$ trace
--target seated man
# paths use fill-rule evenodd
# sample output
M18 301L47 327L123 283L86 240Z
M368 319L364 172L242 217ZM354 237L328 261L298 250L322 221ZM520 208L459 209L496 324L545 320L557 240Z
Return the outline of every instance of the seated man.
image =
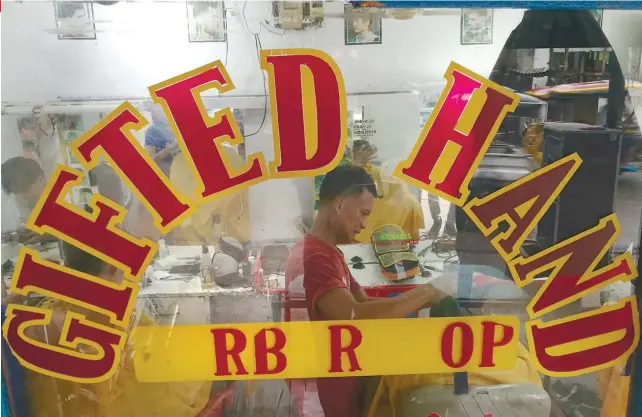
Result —
M325 176L319 192L319 210L312 229L291 251L286 270L286 281L293 281L302 275L310 320L337 320L391 318L404 318L420 309L444 298L447 294L431 285L421 286L396 297L376 299L369 297L351 275L343 256L336 245L352 243L356 235L366 228L366 221L372 210L377 192L374 180L363 168L344 164L332 170ZM326 416L341 417L358 417L364 407L359 403L360 391L357 378L320 378L317 382L319 397Z
M211 386L211 382L142 383L138 381L134 373L133 354L130 347L126 347L122 355L120 367L111 379L98 384L81 384L58 379L31 371L27 371L27 384L29 408L33 417L81 416L86 417L132 416L143 417L169 416L176 417L196 417L207 404ZM107 316L52 298L48 298L42 301L41 306L55 311L51 324L41 327L32 326L27 329L27 335L33 339L48 343L54 343L59 340L66 312L73 311L85 315L92 321L110 326ZM120 271L97 258L65 242L64 250L67 267L116 283L123 279ZM134 312L130 326L130 330L137 325L152 325L151 319L139 312ZM82 348L91 349L88 345Z
M417 198L410 193L406 184L393 176L382 173L380 169L370 162L376 157L377 148L365 140L355 140L353 144L353 165L361 167L372 176L381 198L375 200L370 218L365 228L356 235L355 240L361 243L369 243L372 231L381 225L394 224L400 226L404 232L411 235L412 239L419 240L419 230L425 227L422 208Z

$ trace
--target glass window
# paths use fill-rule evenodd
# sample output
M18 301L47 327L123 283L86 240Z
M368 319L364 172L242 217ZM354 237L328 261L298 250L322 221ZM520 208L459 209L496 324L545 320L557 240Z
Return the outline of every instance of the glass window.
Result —
M429 8L407 2L169 1L15 2L2 4L2 153L3 411L12 416L350 416L445 417L523 415L538 417L624 417L635 372L631 355L640 337L635 285L642 220L642 138L638 119L642 108L642 10L509 8Z

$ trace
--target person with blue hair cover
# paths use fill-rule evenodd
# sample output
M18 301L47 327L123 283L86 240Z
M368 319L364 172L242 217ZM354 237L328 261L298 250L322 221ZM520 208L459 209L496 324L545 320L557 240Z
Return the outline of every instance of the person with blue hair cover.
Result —
M162 171L169 177L170 170L174 157L180 150L177 143L176 138L160 105L152 104L149 109L152 116L152 123L147 130L145 134L145 148L148 153L157 164Z

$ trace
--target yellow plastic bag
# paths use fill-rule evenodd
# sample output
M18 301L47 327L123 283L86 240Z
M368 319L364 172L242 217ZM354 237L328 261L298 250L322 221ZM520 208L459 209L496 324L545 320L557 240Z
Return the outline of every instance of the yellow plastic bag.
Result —
M621 363L611 367L597 372L597 380L599 389L603 399L603 404L601 413L601 417L618 417L625 416L627 408L630 385L630 376L623 375L625 363Z
M133 351L127 346L121 358L121 363L115 375L106 381L94 384L81 384L50 377L46 375L30 371L26 374L27 398L31 417L118 417L128 415L142 417L170 416L175 417L195 417L206 405L210 396L211 382L142 383L138 381L134 372ZM53 310L56 315L64 317L64 312L72 310L78 312L79 308L67 303L46 299L41 306ZM59 323L54 319L53 323L46 328L47 336L43 327L41 334L30 335L43 340L59 340L59 334L55 334ZM82 310L92 321L108 325L105 315ZM137 324L145 326L153 325L153 321L147 315L141 314Z

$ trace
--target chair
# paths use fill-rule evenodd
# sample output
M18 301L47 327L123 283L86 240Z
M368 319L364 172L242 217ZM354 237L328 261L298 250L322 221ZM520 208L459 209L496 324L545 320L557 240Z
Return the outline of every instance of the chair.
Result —
M297 417L323 417L323 413L317 391L316 379L292 379L286 381L290 393L292 405L296 409ZM283 300L284 318L284 322L297 321L309 321L305 295L302 284L302 277L300 277L300 283L298 279L291 282L286 282L286 289Z

